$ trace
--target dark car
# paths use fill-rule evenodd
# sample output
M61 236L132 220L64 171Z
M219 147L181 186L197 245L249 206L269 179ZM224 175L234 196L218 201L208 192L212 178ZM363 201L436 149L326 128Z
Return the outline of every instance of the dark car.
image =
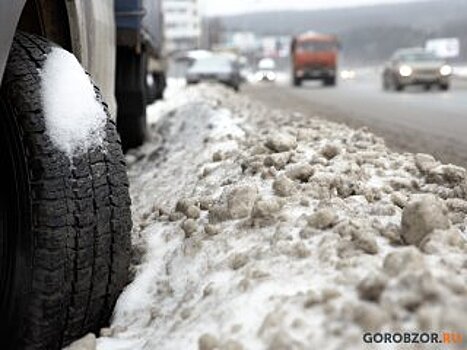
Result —
M448 65L445 61L434 54L421 48L415 48L411 49L402 49L397 51L385 66L382 78L384 90L388 90L393 89L397 91L401 91L406 87L412 85L422 85L428 90L434 85L438 85L443 90L448 90L450 86L450 80L452 73L452 67Z
M242 79L241 77L239 65L236 60L224 55L214 55L210 57L201 58L195 61L186 73L186 78L187 84L195 84L204 81L211 81L224 84L232 88L236 91L239 91Z

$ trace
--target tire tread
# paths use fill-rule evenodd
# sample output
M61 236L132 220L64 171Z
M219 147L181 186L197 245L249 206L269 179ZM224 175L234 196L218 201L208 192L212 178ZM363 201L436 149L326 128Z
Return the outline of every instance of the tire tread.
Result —
M32 258L32 280L30 284L29 308L23 318L23 337L21 349L60 349L79 337L91 332L96 333L108 322L119 294L128 281L128 269L130 257L130 239L131 225L130 203L125 164L114 122L109 118L106 127L106 137L102 146L72 159L57 150L47 134L40 92L40 71L53 44L37 36L17 32L7 66L1 92L12 107L22 134L21 138L27 155L31 193L32 221L32 233L34 237L34 254ZM95 88L96 96L109 117L107 106L103 103L99 90Z

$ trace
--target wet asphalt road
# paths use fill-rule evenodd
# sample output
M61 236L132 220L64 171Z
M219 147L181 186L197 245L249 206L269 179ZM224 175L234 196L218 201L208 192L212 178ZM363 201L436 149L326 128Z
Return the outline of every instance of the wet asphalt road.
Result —
M319 82L307 82L300 88L291 87L286 79L275 84L263 83L245 86L243 91L251 97L258 99L275 108L279 108L312 116L317 115L327 119L348 124L353 127L367 126L371 131L384 138L389 146L398 151L431 153L444 162L451 163L467 167L467 80L454 79L451 90L446 92L433 88L429 92L419 87L411 87L402 92L383 92L377 74L366 74L350 81L340 81L336 88L323 88Z

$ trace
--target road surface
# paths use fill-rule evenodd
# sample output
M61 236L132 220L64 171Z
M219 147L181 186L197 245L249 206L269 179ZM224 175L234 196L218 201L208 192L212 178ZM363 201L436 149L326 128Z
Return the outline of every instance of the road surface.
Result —
M384 92L376 74L366 74L364 76L351 81L340 81L337 88L323 88L319 82L310 82L299 88L292 87L285 81L274 84L263 83L244 86L245 93L273 107L301 113L312 116L317 115L327 119L348 124L353 127L367 126L371 131L384 138L389 146L397 151L420 152L433 154L442 161L467 167L467 80L454 80L451 91L441 92L437 88L427 92L417 86L402 92Z

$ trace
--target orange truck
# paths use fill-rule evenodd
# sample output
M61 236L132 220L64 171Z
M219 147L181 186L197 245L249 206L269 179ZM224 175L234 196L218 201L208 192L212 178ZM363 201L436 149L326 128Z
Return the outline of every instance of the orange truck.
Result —
M336 35L323 34L312 32L308 32L297 36L293 38L291 46L292 70L292 78L294 86L300 86L304 80L322 80L325 86L336 86L338 54L340 46Z

